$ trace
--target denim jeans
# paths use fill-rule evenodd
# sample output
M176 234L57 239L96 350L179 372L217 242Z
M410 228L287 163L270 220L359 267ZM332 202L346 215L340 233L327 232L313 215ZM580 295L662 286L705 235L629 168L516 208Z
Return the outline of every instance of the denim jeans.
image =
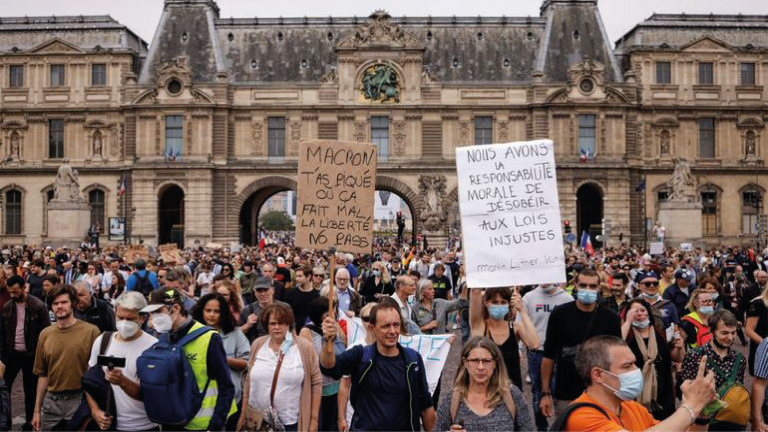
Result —
M539 404L541 397L542 386L541 375L541 367L543 356L543 351L538 351L528 350L528 369L531 380L532 394L532 399L536 426L539 431L548 431L548 425L547 418L540 412ZM554 390L555 381L554 378L555 374L553 373L551 378L550 387L550 391Z
M469 340L470 334L470 328L469 324L468 319L467 320L462 312L461 317L461 324L462 342L462 346Z

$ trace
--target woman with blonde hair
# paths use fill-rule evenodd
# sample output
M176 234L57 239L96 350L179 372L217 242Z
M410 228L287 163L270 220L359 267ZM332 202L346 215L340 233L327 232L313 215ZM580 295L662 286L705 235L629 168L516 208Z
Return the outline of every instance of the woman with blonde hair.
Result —
M680 327L686 336L686 343L689 348L694 348L703 347L711 340L713 336L708 325L708 319L714 312L714 305L715 303L711 294L700 289L696 289L691 294L687 306L687 310L692 311L680 320Z
M525 431L537 430L532 420L526 400L520 389L510 382L501 353L497 345L485 337L475 336L470 339L464 347L461 354L461 362L455 379L452 393L448 393L439 406L433 431L500 431L504 430Z
M371 274L365 279L360 293L364 298L365 303L376 302L381 296L389 296L393 294L395 290L384 262L379 261L372 264L371 268L372 268Z

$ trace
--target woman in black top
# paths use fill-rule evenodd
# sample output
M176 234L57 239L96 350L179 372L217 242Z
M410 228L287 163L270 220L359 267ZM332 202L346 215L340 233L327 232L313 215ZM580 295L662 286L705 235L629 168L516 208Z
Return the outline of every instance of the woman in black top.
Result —
M524 309L520 294L515 290L513 295L511 288L490 288L482 296L480 290L473 289L471 293L470 306L470 328L472 336L486 336L498 346L502 354L510 380L518 387L522 387L522 381L518 340L522 340L529 349L536 349L539 345L539 339L534 326ZM520 323L515 322L516 313L521 315Z
M667 343L665 333L655 321L649 304L641 299L633 299L626 303L624 311L625 318L622 327L622 335L635 356L637 366L643 372L644 382L643 391L637 401L645 406L657 420L664 420L675 412L675 406L674 387L672 375L672 361L678 362L682 360L684 354L682 338L677 335L671 342Z
M395 291L384 263L382 262L376 262L372 264L372 270L370 274L365 280L360 293L364 298L365 303L377 302L379 297L392 295Z

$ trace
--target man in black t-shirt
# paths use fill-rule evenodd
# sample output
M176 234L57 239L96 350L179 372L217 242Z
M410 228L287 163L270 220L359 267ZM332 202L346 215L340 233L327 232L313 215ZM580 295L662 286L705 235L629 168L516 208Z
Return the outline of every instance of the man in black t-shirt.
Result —
M308 315L309 306L311 302L320 296L319 291L314 289L310 283L313 273L312 269L308 266L303 266L295 270L296 286L291 289L286 291L285 300L291 307L294 314L296 326L296 332L298 333L304 325Z
M29 293L37 298L42 300L44 296L43 285L43 279L45 276L44 261L41 259L35 259L30 265L31 272L27 279L27 284L29 287Z
M576 370L574 362L579 346L588 339L600 335L609 335L621 337L621 321L618 314L604 307L598 306L596 302L600 285L599 276L593 270L586 268L579 273L575 281L576 301L560 305L553 310L549 318L541 368L542 380L542 388L540 405L541 411L546 417L552 417L556 412L560 413L586 389ZM555 368L557 362L555 381L555 394L551 394L550 379Z
M451 282L445 274L445 269L444 265L440 263L436 263L434 269L434 274L427 278L432 282L435 293L435 298L448 299L453 298L450 292L452 286Z

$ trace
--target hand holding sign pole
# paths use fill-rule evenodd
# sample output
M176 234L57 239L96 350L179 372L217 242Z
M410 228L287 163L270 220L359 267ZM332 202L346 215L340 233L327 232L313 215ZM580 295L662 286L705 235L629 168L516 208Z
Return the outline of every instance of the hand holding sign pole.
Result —
M335 277L334 272L335 256L336 250L333 246L329 250L330 262L329 271L330 269L329 282L329 288L328 293L329 307L328 314L329 312L329 317L333 318L335 317L334 308L334 299L335 295L334 288L334 281ZM325 341L325 348L328 353L333 353L333 341Z

